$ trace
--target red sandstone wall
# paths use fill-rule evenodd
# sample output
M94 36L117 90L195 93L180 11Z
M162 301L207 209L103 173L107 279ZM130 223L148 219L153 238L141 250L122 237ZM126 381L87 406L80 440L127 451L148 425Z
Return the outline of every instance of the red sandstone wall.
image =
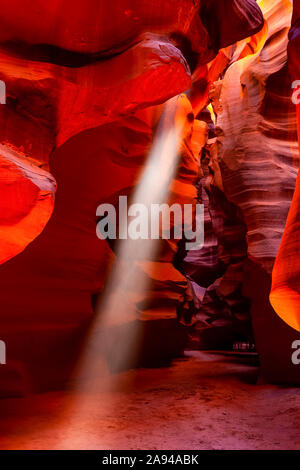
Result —
M52 386L65 378L75 355L82 331L93 315L92 295L101 291L112 257L109 246L95 237L95 212L99 202L113 200L120 194L130 194L137 182L153 140L162 105L170 98L191 88L197 111L205 104L208 85L229 62L218 54L219 49L256 34L263 26L262 15L254 0L169 1L127 0L123 2L57 0L46 3L15 0L8 2L0 0L0 78L7 84L7 104L0 107L1 166L6 169L0 181L0 189L7 193L9 181L19 188L5 207L5 220L1 220L2 261L6 261L0 268L1 337L9 344L9 357L6 369L1 369L4 393L20 393ZM191 150L189 157L182 151L180 161L184 172L187 166L195 167L196 157ZM185 195L173 186L174 199L184 200ZM16 245L11 247L12 233L18 234ZM53 205L53 195L57 184L53 214L47 224ZM31 173L24 159L36 166ZM217 55L216 61L205 65ZM14 199L18 192L22 197Z
M299 173L298 175L296 189L290 209L288 218L284 234L274 268L273 273L272 291L270 297L272 305L280 317L289 325L296 330L300 331L299 303L300 299L299 265L298 261L299 243L299 189ZM299 80L300 74L300 62L299 58L300 42L300 7L299 2L294 2L294 9L292 21L292 25L289 36L289 68L292 80ZM298 103L297 108L298 132L298 138L300 144L300 106Z

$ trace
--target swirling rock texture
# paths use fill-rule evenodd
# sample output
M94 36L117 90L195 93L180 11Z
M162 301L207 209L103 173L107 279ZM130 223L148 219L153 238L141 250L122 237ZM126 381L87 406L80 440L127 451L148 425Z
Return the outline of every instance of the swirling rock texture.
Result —
M299 309L298 310L299 300L299 283L298 279L299 271L297 264L298 240L298 236L299 226L298 222L299 202L299 180L298 178L296 189L290 209L285 231L273 271L273 277L271 297L272 304L277 313L293 328L298 331L300 330ZM300 5L295 2L294 10L289 38L289 67L291 76L295 81L299 79L300 73L299 59L298 55L300 40ZM300 123L299 104L297 105L298 123L298 137L299 135Z
M0 169L1 212L0 233L1 242L0 255L1 264L15 256L25 248L31 240L37 237L44 228L50 217L53 209L56 183L52 175L36 166L23 156L22 157L8 147L1 145L0 150Z
M202 174L198 184L198 202L204 205L205 224L204 233L204 246L199 250L188 252L184 259L184 271L191 280L193 286L196 286L193 302L196 307L193 318L187 315L187 320L195 324L192 335L193 343L205 349L211 349L223 347L228 348L233 341L249 342L253 341L250 322L249 300L242 293L242 289L244 277L244 266L247 259L246 227L239 206L229 201L224 189L219 159L218 145L216 141L215 127L207 110L199 114L207 123L210 128L208 145L202 150L201 161ZM220 102L217 106L216 98L221 90L221 80L214 88L214 92L210 94L214 109L221 111ZM182 316L183 323L188 323Z
M7 229L7 239L14 240L7 228L14 226L20 235L17 246L12 247L5 243L0 270L1 337L9 346L8 365L1 369L1 392L11 394L57 386L66 378L78 350L78 345L93 315L92 296L101 291L112 259L112 252L107 243L95 237L96 208L100 202L112 202L121 194L131 194L140 176L152 144L164 102L191 87L191 98L201 107L209 88L208 81L217 78L219 71L232 59L228 51L219 55L219 49L256 34L263 28L263 18L255 0L167 1L133 0L114 2L56 0L50 3L13 0L9 3L1 0L0 39L0 77L7 85L7 104L0 107L1 166L5 167L4 188L11 180L18 189L7 201L6 215L1 225ZM195 195L194 181L198 159L190 136L179 149L180 157L179 169L171 188L171 200L190 201ZM183 286L185 278L170 274L171 258L167 253L176 251L176 244L170 244L158 260L167 259L169 264L162 277L163 265L158 265L157 285L163 284L163 290L169 282L169 293ZM57 183L54 211L48 223L53 203L53 194ZM19 210L18 191L22 191L22 210ZM155 278L153 267L143 274ZM183 113L188 123L190 113Z
M279 247L295 186L299 160L297 137L296 111L291 99L291 78L287 66L294 70L294 62L288 64L287 50L289 29L291 24L292 6L290 2L282 1L265 1L260 3L267 27L267 31L258 51L229 67L225 74L215 106L218 110L217 125L220 165L225 195L240 211L246 230L247 256L239 265L239 285L243 290L243 295L251 299L251 314L257 346L262 366L262 375L269 380L299 382L300 377L291 360L293 341L299 339L299 335L278 318L268 300L272 269ZM286 276L290 269L290 263L283 248L291 245L287 241L289 223L273 277L273 289L277 287L280 262L281 259L281 275ZM282 309L289 310L289 295L282 297ZM276 290L272 295L272 302L276 309ZM295 38L295 33L292 28L290 37ZM298 283L297 276L293 276L294 282ZM289 47L293 48L293 39ZM293 235L294 244L297 238Z
M294 348L294 341L299 340L300 323L299 322L299 269L298 262L299 240L299 173L298 175L296 188L288 216L285 230L273 270L272 279L272 288L270 296L270 300L273 307L276 312L285 322L283 327L283 322L280 321L281 331L283 339L280 341L279 348L283 342L285 347L292 344ZM288 46L289 60L289 69L292 80L299 80L300 74L299 52L300 44L300 7L299 2L294 2L294 8ZM300 148L300 106L295 99L297 106L298 138ZM292 328L287 328L287 324ZM293 91L297 92L297 88Z

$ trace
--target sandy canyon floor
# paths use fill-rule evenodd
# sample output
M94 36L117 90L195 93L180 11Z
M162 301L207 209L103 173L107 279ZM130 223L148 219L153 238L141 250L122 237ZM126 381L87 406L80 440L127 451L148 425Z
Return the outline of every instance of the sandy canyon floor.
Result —
M170 367L132 370L114 376L114 386L106 379L82 392L59 392L30 396L20 399L4 399L0 401L1 422L0 420L0 449L98 449L193 450L209 449L300 449L300 389L282 387L257 383L258 370L255 364L243 359L209 353L191 352L184 358L174 361Z

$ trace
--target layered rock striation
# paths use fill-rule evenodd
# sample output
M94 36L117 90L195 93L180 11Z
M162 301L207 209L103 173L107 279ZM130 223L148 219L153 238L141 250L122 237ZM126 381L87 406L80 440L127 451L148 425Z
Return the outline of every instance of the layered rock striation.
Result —
M7 190L12 181L18 189L7 203L3 226L15 227L19 245L8 250L0 267L1 338L9 345L8 365L0 373L5 374L6 393L12 394L58 386L66 378L77 353L80 340L93 315L92 298L102 291L113 255L109 245L96 237L96 208L102 202L113 202L121 195L131 195L140 178L155 137L163 106L169 99L196 86L197 103L204 102L210 80L207 63L217 57L213 77L224 67L224 61L218 58L219 49L256 34L263 26L262 13L254 0L215 1L173 0L153 2L148 0L112 2L56 0L50 3L12 0L8 3L1 0L0 41L0 79L6 83L7 104L0 107L0 142L5 149L3 165L6 169L0 186ZM191 136L182 138L178 171L170 188L170 200L183 202L195 197L194 181L199 158ZM163 243L159 261L167 259L166 279L170 276L171 288L180 289L184 284L183 277L174 283L169 269L178 243ZM12 231L7 230L3 246L13 239ZM148 265L143 274L150 277L155 268ZM57 186L54 210L47 224L53 205L55 181ZM28 216L35 218L27 225ZM189 112L182 115L189 120ZM19 203L17 192L23 197Z

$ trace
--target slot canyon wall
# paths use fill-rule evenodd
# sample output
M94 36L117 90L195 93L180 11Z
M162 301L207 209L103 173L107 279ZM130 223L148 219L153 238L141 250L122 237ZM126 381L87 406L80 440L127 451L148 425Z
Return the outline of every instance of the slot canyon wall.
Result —
M217 102L215 106L219 112L217 121L220 165L225 196L239 208L246 228L247 255L236 269L232 284L240 282L243 295L250 299L251 303L250 309L257 349L260 355L262 376L271 381L299 381L299 375L291 359L293 341L299 340L299 333L289 327L277 317L268 300L273 266L279 248L295 187L299 164L299 154L297 140L297 124L296 109L291 99L291 88L292 78L295 74L295 61L288 61L288 35L291 25L292 5L288 2L262 2L261 6L266 24L266 33L255 53L232 65L226 72L220 89L215 92ZM282 307L285 311L284 316L273 301L276 312L286 320L289 309L288 295L282 298ZM276 282L278 268L274 267L273 288ZM276 265L277 267L283 257L281 249ZM288 271L285 254L284 271ZM290 37L294 36L292 28ZM291 43L289 47L296 45Z
M176 325L176 304L186 293L186 277L198 286L198 310L194 316L196 331L200 324L225 326L243 335L250 322L250 310L264 373L270 372L269 343L264 348L266 331L277 343L277 329L289 328L273 311L268 301L272 268L281 239L294 189L299 162L295 108L291 101L291 80L288 64L295 75L293 50L298 44L291 38L290 64L287 57L288 34L291 25L292 5L290 1L194 0L177 1L124 0L117 2L55 0L50 3L13 0L9 3L0 0L0 79L6 84L6 104L0 106L1 205L0 336L8 346L7 366L0 369L0 394L14 395L60 387L69 376L85 333L94 316L93 306L98 302L115 259L115 247L96 237L96 208L101 203L116 203L120 195L133 196L145 168L165 110L171 101L175 107L173 126L180 120L182 128L178 168L169 185L168 202L195 202L200 162L203 171L199 192L205 205L207 236L202 251L186 255L179 272L173 265L180 248L179 240L161 241L155 257L134 260L134 269L141 278L146 278L149 286L146 294L129 285L124 301L134 305L139 320L150 324L151 340L161 334L171 342L182 341ZM211 146L207 163L200 161L208 130L203 116L210 99L216 115L216 129L209 120L208 127L218 138ZM292 335L289 330L281 335L286 345ZM40 17L48 18L46 24L41 24Z
M299 331L300 324L299 321L299 288L297 260L298 246L298 229L299 183L297 179L296 189L290 209L285 232L274 268L271 297L271 301L278 314L293 328ZM289 55L289 64L291 77L297 82L300 75L300 69L298 53L300 45L300 7L299 3L295 2L291 28L289 36L289 45L288 49ZM300 145L300 110L298 102L297 107L298 133L299 143ZM295 97L298 97L297 90L300 84L300 81L295 88Z
M232 59L240 54L240 60L231 62L219 81L212 84L209 95L216 115L217 150L213 150L210 164L213 174L205 183L209 199L207 212L214 236L214 249L212 257L211 239L207 238L207 246L192 257L198 266L195 277L206 288L201 307L195 316L196 326L203 338L203 329L212 326L219 326L220 334L216 336L218 342L231 333L236 337L241 336L245 341L245 332L251 335L247 321L251 320L256 344L260 356L262 377L270 381L299 382L300 377L291 359L293 343L299 339L298 311L296 294L298 283L297 256L297 191L293 199L299 164L296 108L292 100L292 83L298 75L297 51L299 6L290 2L260 2L265 22L264 28L249 40L240 42L230 52ZM207 286L208 276L208 263L215 272L214 282ZM275 312L268 300L273 273L273 284L271 299ZM252 52L244 56L245 44L252 47ZM285 225L292 199L293 201L286 229ZM284 231L284 238L277 258L278 251Z

